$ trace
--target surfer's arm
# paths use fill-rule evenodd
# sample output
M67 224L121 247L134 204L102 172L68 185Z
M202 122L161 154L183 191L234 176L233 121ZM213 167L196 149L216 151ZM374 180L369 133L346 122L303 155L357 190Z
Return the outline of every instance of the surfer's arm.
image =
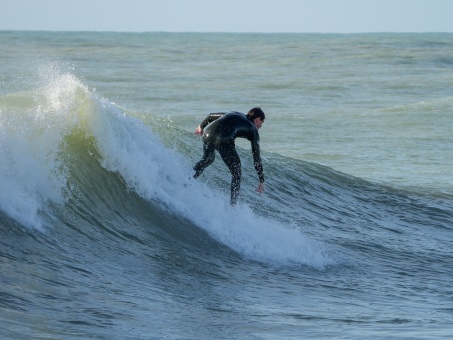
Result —
M195 132L196 135L202 135L205 127L214 121L221 117L226 113L212 113L208 115L196 129Z
M259 179L259 183L257 188L256 191L261 194L264 190L265 185L264 184L264 180L263 169L261 159L259 155L259 145L258 148L258 157L255 156L255 152L254 155L254 160L255 168L257 172Z
M256 191L261 194L264 190L265 185L264 184L264 179L263 168L260 153L259 136L258 132L255 128L252 134L251 134L249 138L251 143L252 153L254 161L254 165L258 176L259 178L259 183L257 188Z
M252 152L254 161L254 165L260 182L259 186L257 190L258 192L262 192L264 189L264 179L263 168L261 159L260 155L259 138L260 137L257 137L251 141Z

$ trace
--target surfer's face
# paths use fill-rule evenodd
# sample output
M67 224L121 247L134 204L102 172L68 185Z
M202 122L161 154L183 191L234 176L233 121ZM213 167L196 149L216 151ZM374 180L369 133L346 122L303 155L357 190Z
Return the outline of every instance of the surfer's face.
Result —
M265 120L261 120L263 119L257 117L257 118L254 119L254 124L258 130L260 129L264 121Z

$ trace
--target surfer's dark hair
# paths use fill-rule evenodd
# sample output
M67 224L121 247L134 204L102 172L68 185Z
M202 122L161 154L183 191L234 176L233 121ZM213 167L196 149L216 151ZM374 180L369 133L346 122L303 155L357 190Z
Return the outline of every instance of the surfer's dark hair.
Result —
M259 118L264 121L265 117L265 115L263 111L260 107L254 107L247 113L247 117L251 120L253 121L255 118Z

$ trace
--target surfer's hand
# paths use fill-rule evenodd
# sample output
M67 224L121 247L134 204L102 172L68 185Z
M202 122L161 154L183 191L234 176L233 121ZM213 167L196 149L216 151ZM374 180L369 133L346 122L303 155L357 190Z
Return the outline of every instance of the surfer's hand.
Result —
M262 183L260 182L256 191L261 194L262 193L264 192L264 186L265 188L264 182Z
M195 131L195 134L198 135L202 135L203 133L203 129L199 126L198 126Z

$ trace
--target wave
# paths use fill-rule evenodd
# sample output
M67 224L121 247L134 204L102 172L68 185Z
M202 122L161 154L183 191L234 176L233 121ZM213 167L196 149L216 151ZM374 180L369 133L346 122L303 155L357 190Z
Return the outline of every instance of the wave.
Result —
M167 220L167 228L177 228L170 221L188 221L196 228L201 228L219 243L252 260L289 264L298 263L321 268L336 262L338 258L330 255L323 244L305 235L298 230L266 216L262 216L245 202L233 208L229 205L227 190L217 190L212 183L190 180L192 160L173 147L165 146L152 127L125 110L92 92L73 75L63 74L52 79L48 85L33 91L9 94L0 98L2 148L0 157L4 160L1 165L0 182L3 189L0 199L0 210L26 227L44 231L51 225L62 224L70 210L77 211L84 205L85 219L96 221L101 225L109 224L115 218L124 220L132 206L130 202L132 193L148 204L143 209L165 211L168 216L177 216ZM111 216L98 222L93 207L104 205L104 213ZM188 142L198 146L198 140L185 134L179 145L183 147Z
M186 249L203 248L211 238L217 246L226 247L246 259L277 265L300 265L320 269L349 262L357 248L362 247L365 239L370 255L381 250L381 246L404 249L404 243L383 233L402 233L428 223L432 228L448 229L451 197L427 198L370 183L317 164L299 161L274 154L264 154L268 181L266 195L258 196L254 191L256 180L253 171L244 174L240 204L233 208L229 204L229 175L220 162L215 162L198 181L191 179L191 167L200 155L201 147L197 138L151 114L142 115L117 106L88 88L71 73L52 76L47 85L31 91L10 94L0 97L1 164L0 169L0 211L27 228L44 232L53 228L70 228L84 234L80 226L86 224L103 230L116 237L140 244L146 242L131 232L130 228L154 227L156 237L183 243ZM241 150L244 166L253 169L250 158ZM409 212L401 217L401 208ZM378 239L387 239L381 244L376 244Z

